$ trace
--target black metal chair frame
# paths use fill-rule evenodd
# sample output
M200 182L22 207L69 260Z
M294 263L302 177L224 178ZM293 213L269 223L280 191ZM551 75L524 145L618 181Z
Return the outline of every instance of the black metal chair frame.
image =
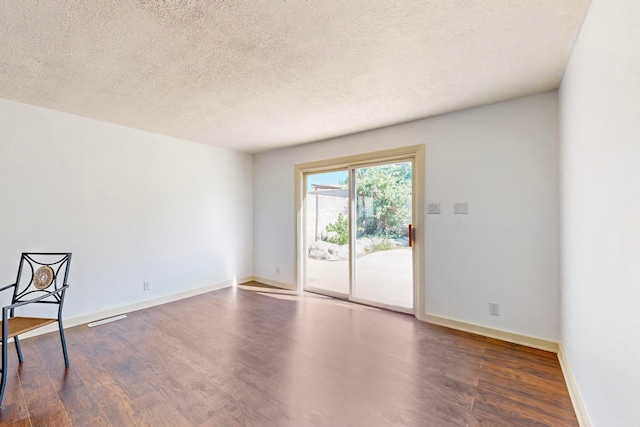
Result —
M33 324L12 333L19 362L23 364L23 357L18 335L58 321L60 337L64 356L65 366L69 368L69 362L62 320L62 312L66 290L70 287L67 282L72 253L22 253L16 281L16 283L0 288L0 292L13 288L12 304L2 307L2 359L0 387L0 407L4 396L7 379L8 353L7 342L10 337L10 325L12 321L18 322L22 319L31 320ZM29 304L51 304L58 305L58 311L57 318L42 318L42 322L38 322L38 318L25 318L15 316L15 309ZM46 279L51 279L49 284L43 288L36 286L36 281L40 287L46 285L39 282L35 275L41 270ZM22 277L23 273L27 274L25 265L30 268L31 277L28 281ZM53 262L48 262L41 260L54 258ZM63 278L59 278L59 274L64 269ZM21 283L27 283L21 289Z

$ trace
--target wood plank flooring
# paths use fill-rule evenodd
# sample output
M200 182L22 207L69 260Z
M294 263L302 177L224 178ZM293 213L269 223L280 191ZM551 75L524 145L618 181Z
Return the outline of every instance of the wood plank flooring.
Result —
M314 295L300 297L274 292L230 288L129 314L129 318L92 328L81 326L66 330L71 367L65 369L57 333L22 340L25 363L20 366L11 343L6 395L0 413L0 426L342 426L578 426L556 355L427 324L406 315L359 306Z

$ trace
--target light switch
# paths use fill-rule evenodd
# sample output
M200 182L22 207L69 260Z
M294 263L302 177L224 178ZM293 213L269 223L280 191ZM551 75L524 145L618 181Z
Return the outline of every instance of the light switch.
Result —
M428 214L439 214L440 212L440 204L438 203L428 203Z
M454 214L468 214L468 203L455 203L454 206Z

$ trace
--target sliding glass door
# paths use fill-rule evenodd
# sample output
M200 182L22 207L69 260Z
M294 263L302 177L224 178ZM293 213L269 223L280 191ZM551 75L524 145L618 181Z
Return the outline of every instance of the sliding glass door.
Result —
M412 215L413 163L409 160L351 166L344 169L306 173L304 181L304 222L305 244L304 289L310 291L353 301L412 313L414 306L413 261L411 227Z

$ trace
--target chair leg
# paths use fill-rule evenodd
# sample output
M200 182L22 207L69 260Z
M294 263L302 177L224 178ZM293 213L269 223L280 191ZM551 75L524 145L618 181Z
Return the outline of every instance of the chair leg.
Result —
M1 372L2 377L0 381L0 406L1 406L6 386L7 378L7 367L8 363L7 340L6 326L6 322L3 322L2 357L2 374Z
M18 360L19 358L19 363L23 363L23 357L21 349L20 342L18 336L15 336L14 339L15 347L17 352Z
M66 341L64 333L63 325L61 320L58 321L59 325L60 335L63 351L64 358L65 362L65 366L68 367L70 366L68 356L66 344Z

